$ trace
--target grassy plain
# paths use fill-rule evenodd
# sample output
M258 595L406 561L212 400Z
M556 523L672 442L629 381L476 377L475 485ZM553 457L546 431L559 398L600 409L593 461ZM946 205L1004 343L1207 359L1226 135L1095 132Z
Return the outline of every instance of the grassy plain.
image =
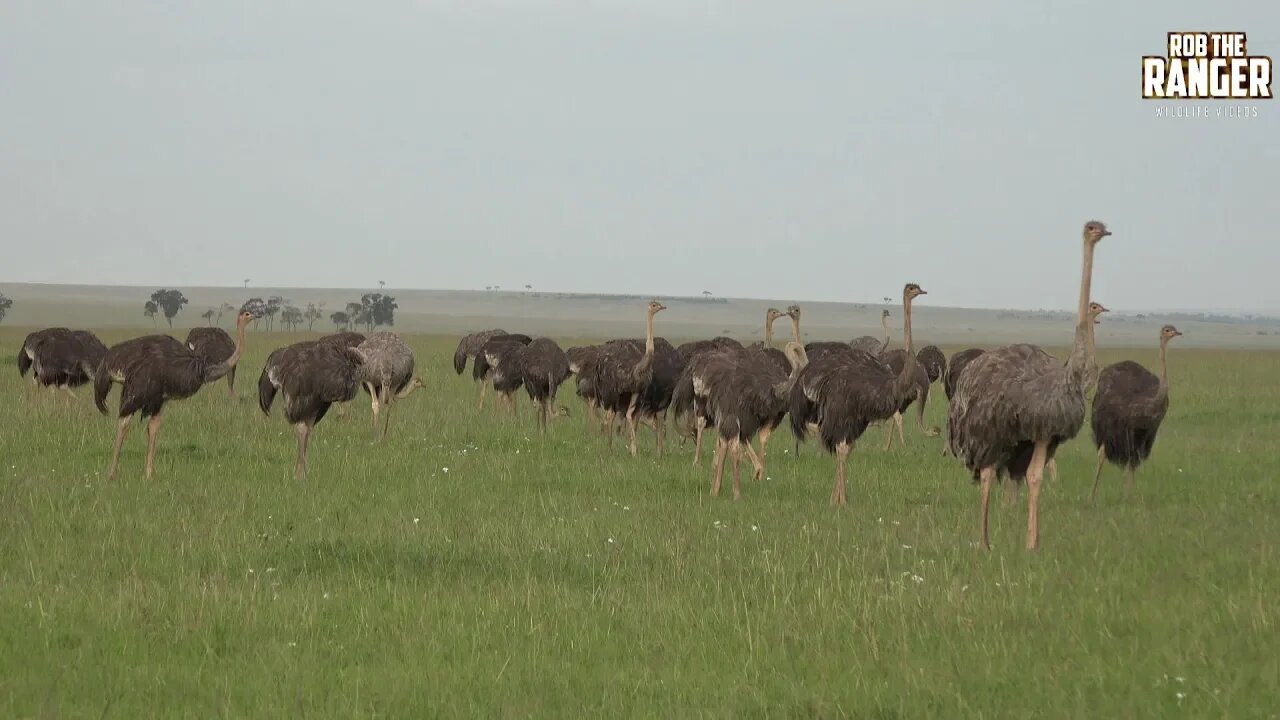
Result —
M254 401L254 382L268 351L301 335L252 333L233 402L221 383L167 409L153 481L142 480L144 433L134 428L116 482L103 481L113 430L82 388L80 401L32 388L19 379L12 360L26 330L0 329L0 714L6 717L1014 717L1275 717L1280 707L1280 460L1280 353L1172 348L1172 409L1134 496L1124 497L1119 471L1108 469L1098 507L1086 506L1093 455L1086 431L1058 455L1062 477L1043 494L1041 552L1024 552L1025 504L995 503L992 552L977 550L977 492L956 462L909 427L907 447L882 453L875 427L851 459L851 506L839 511L827 505L834 465L810 443L794 457L789 434L771 444L768 481L746 484L744 501L708 497L709 472L691 468L688 446L656 459L648 430L637 459L588 432L570 385L564 395L575 414L539 439L525 398L517 420L476 410L474 385L449 368L454 337L410 336L429 387L397 405L389 442L372 447L363 398L344 420L331 414L316 430L307 482L292 480L293 435L279 414L263 418ZM1103 362L1130 357L1154 366L1154 350L1104 350ZM941 389L936 389L929 419L943 423ZM138 333L121 329L103 334L108 344Z

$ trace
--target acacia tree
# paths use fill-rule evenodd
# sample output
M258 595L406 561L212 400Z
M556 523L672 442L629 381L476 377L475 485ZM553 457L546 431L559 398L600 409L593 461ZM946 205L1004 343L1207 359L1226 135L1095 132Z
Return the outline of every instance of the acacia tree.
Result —
M153 328L157 325L155 317L159 311L157 303L151 300L149 300L144 303L144 316L153 319Z
M296 330L299 325L303 322L303 312L298 308L289 304L281 310L281 321L284 326L291 330Z
M7 313L13 304L13 301L8 297L2 293L0 293L0 322L2 322Z
M348 328L350 323L350 317L346 312L336 311L330 315L330 319L334 324L336 330L343 330Z
M266 303L259 297L253 297L246 301L240 310L252 313L254 317L253 321L255 330L257 329L259 320L265 313Z
M366 326L371 333L378 326L394 326L394 313L398 306L393 297L379 293L370 293L362 296L358 306L359 310L356 321ZM348 309L356 304L348 304Z
M213 325L214 309L210 308L200 315L205 320L210 327Z
M172 289L160 289L151 294L151 300L164 315L169 327L172 328L172 320L189 301L181 291Z
M223 314L226 312L234 311L235 307L233 305L224 302L220 306L217 312L217 317L215 323L216 324L220 325L222 320Z
M268 326L268 331L272 331L274 326L274 321L275 315L279 313L284 303L284 299L280 296L270 296L267 300L263 309L263 312L267 318Z
M323 316L322 310L324 303L317 304L313 303L309 303L303 315L308 325L308 330L312 332L315 322Z

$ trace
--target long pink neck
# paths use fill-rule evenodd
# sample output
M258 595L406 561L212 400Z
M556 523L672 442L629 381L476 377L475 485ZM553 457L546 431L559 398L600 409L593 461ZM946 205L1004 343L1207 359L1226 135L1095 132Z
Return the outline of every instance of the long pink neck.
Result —
M800 320L798 316L792 316L791 318L793 334L793 339L796 343L800 343Z
M765 347L773 347L773 324L777 317L771 314L767 314L766 318L765 339Z
M1089 314L1092 269L1093 265L1093 243L1085 240L1083 250L1083 264L1078 311L1078 320L1072 350L1066 365L1071 380L1079 382L1083 380L1088 366L1094 359L1092 344L1093 332L1093 319Z

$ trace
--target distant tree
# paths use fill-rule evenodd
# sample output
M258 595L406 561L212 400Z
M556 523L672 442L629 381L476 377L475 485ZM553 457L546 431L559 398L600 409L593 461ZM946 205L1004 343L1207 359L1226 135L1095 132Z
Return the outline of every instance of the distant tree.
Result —
M200 315L206 321L209 326L213 326L213 318L216 312L211 308L210 308Z
M298 327L304 320L304 314L302 310L292 305L288 305L283 307L280 313L281 321L288 329L296 331Z
M378 283L380 287L380 289L385 289L385 285L386 285L385 281L379 279Z
M272 296L267 299L263 309L263 312L267 319L269 332L273 330L275 317L280 311L284 304L284 299L280 296Z
M349 328L351 318L346 312L338 311L330 314L330 319L334 324L336 330L343 330Z
M247 290L248 283L249 285L250 280L251 279L247 278L243 280L244 286Z
M253 297L245 302L240 310L250 312L254 315L254 325L255 331L258 327L258 322L265 314L266 303L259 297Z
M527 284L524 286L527 291L532 291L533 287L531 284Z
M308 324L308 330L312 332L315 322L323 316L322 310L324 303L317 304L313 303L309 303L304 313L304 318Z
M356 321L366 327L371 333L376 326L394 326L394 312L398 307L393 297L379 293L370 293L362 296L359 306L359 313L356 317Z
M8 311L13 306L13 301L2 293L0 293L0 322L2 322Z
M888 303L892 302L892 298L887 296L882 298L883 302Z
M151 294L151 300L163 313L170 328L172 327L172 320L189 301L180 290L160 289Z
M149 300L144 303L144 316L153 319L153 326L156 326L156 322L155 317L159 311L159 308L156 302Z
M703 296L709 299L712 294L709 290L705 290L701 292Z
M236 308L232 305L224 302L220 306L217 313L217 317L215 323L219 325L221 324L222 318L225 312L234 312Z
M494 286L489 285L485 286L485 288L486 291L490 291L494 288L492 287Z

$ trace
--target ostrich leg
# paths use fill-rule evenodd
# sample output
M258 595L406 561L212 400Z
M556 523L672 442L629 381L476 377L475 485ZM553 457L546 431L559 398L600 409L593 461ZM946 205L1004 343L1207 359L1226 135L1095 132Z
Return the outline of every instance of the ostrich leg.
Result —
M749 441L743 444L743 449L753 466L753 480L760 481L764 479L765 470L763 454L763 449L758 455Z
M120 453L129 429L131 417L127 416L119 418L117 428L117 433L112 457L107 476L107 480L114 480L117 473Z
M695 421L695 442L693 466L697 467L700 466L700 459L702 447L704 431L706 427L706 419L702 416L698 416Z
M478 410L482 411L484 406L486 393L486 384L484 380L479 381L480 386Z
M767 456L767 445L774 429L767 424L759 430L758 435L760 443L760 449L758 455L761 464Z
M852 447L850 443L842 441L836 447L836 481L831 498L831 504L842 507L847 504L846 487L846 463Z
M382 403L384 407L384 418L383 427L381 435L381 439L385 440L388 434L391 414L395 398L389 386L384 385L382 391L383 395L382 399Z
M1038 510L1041 480L1048 455L1048 441L1037 440L1027 473L1028 497L1028 526L1026 544L1026 549L1031 550L1038 549Z
M369 393L371 398L372 422L372 431L375 442L378 436L378 420L381 404L380 397L380 392L376 389L372 383L365 382L365 388Z
M1056 483L1058 479L1058 473L1056 461L1056 458L1050 458L1046 464L1046 469L1049 474L1051 482Z
M981 490L981 541L983 549L990 549L989 536L989 509L991 492L997 476L996 467L985 467L980 470Z
M735 501L741 500L740 463L743 453L742 448L742 444L739 438L735 437L729 441L729 446L732 457L733 492Z
M605 419L606 427L604 428L608 441L608 449L612 451L614 444L614 438L615 436L614 427L616 416L616 410L607 410L605 414Z
M891 418L885 422L886 432L885 442L883 448L884 452L890 450L892 446L893 436L893 418ZM895 418L899 416L895 411Z
M639 397L638 394L633 394L630 401L626 414L627 426L629 441L629 451L632 456L638 455L637 440L637 424L635 415Z
M1016 501L1020 492L1019 484L1011 479L1007 479L1003 489L1003 497L1006 506L1012 506Z
M236 371L236 367L233 366L228 372L226 377L227 379L228 393L230 397L234 398L235 396L234 387Z
M903 431L903 421L902 414L899 412L893 416L894 424L897 429L900 444L905 447L905 439Z
M711 496L717 497L720 491L722 480L725 458L726 453L728 449L728 442L717 433L717 440L713 463L713 482L711 490Z
M927 388L918 400L917 417L917 422L918 428L923 435L927 437L937 437L939 434L939 429L927 427L924 420L926 406L929 395Z
M655 415L653 419L655 427L657 457L661 458L663 455L667 421L665 410Z
M1098 487L1105 460L1105 446L1099 446L1097 453L1097 462L1094 481L1090 497L1090 504L1095 504Z
M151 479L154 472L154 456L158 437L158 433L161 422L161 414L157 411L150 419L147 425L147 436L148 445L145 465L144 478Z
M307 453L310 430L311 428L309 423L304 421L296 424L295 428L297 436L297 455L294 475L296 480L302 480L307 474Z

